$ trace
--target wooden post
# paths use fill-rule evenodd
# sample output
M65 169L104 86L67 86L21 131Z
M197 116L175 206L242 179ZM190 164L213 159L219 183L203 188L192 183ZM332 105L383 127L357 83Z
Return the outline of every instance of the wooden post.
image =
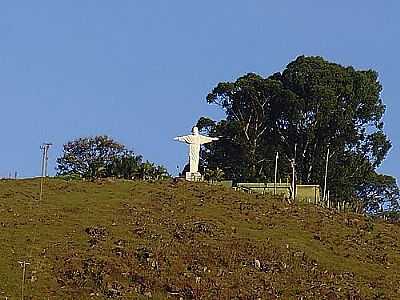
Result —
M318 204L317 193L317 188L318 187L314 186L314 204L317 205Z
M27 265L30 265L30 263L25 261L19 261L18 263L21 265L22 269L22 276L21 293L21 300L24 300L24 287L25 279L26 269Z
M329 160L329 156L330 150L329 145L328 143L326 158L325 170L324 183L323 199L325 202L326 198L327 181L328 165Z
M277 167L278 163L279 154L280 153L276 152L275 165L274 183L274 195L276 195L277 189L276 191L277 187L277 177L278 165Z
M292 200L295 201L296 197L296 193L295 188L296 190L295 183L295 159L293 159L291 160L292 172Z

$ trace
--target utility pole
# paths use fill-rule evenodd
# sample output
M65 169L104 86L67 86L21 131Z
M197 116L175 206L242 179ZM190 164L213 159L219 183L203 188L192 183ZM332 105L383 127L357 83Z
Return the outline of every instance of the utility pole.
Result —
M44 177L47 177L47 173L48 157L48 152L51 145L52 147L52 144L50 143L43 143L41 147L40 148L42 151L42 155L41 174L40 193L39 199L40 201L42 200L43 192Z
M296 195L295 178L296 174L295 176L296 171L295 173L295 168L296 162L295 164L295 159L293 159L289 162L291 162L292 172L292 200L295 201Z
M328 146L330 146L328 143L327 148L326 160L325 169L324 186L323 197L323 201L327 200L326 199L327 182L328 167L330 151L330 147Z
M25 261L18 261L18 262L21 266L23 270L22 271L22 277L21 294L21 300L25 299L24 298L24 287L26 271L26 268L29 264L30 266L30 263Z
M292 189L293 191L292 198L294 202L296 198L296 173L295 169L296 165L297 147L297 143L295 143L294 148L294 157L291 161L292 171Z
M43 151L42 158L42 177L47 177L48 175L48 154L49 148L53 145L50 143L43 143L43 145L39 148Z
M274 195L276 195L277 189L277 178L278 164L279 152L276 152L275 165L274 183Z

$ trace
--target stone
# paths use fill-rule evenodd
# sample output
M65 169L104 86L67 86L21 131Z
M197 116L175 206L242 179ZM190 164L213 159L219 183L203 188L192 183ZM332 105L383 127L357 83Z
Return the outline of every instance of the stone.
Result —
M261 264L259 260L257 259L254 260L255 266L255 268L259 270L261 269Z

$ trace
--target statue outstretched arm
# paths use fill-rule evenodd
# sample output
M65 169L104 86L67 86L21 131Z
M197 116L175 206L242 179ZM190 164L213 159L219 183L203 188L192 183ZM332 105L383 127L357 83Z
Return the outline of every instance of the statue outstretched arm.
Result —
M192 139L190 135L186 136L179 136L174 138L174 140L181 142L183 142L189 144L193 143Z
M211 143L211 142L219 140L219 138L215 137L200 136L200 143L202 144Z

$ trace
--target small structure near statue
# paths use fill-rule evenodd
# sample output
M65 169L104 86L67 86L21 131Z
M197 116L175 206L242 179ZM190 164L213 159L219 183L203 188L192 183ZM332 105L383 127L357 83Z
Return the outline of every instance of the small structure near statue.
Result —
M199 165L200 147L203 144L209 143L218 140L218 138L209 137L205 136L199 134L199 131L197 127L193 127L192 134L183 136L179 136L173 139L182 142L189 144L189 157L190 171L186 173L186 180L191 181L199 181L203 178L201 174L198 170Z
M287 183L276 183L278 184L270 183L236 183L236 189L241 190L252 193L256 193L272 195L283 195L286 199L292 198L292 193L293 193L291 184ZM294 198L299 201L312 203L317 204L321 202L320 187L319 185L302 185L298 184L300 185L296 185L295 194L296 194Z

